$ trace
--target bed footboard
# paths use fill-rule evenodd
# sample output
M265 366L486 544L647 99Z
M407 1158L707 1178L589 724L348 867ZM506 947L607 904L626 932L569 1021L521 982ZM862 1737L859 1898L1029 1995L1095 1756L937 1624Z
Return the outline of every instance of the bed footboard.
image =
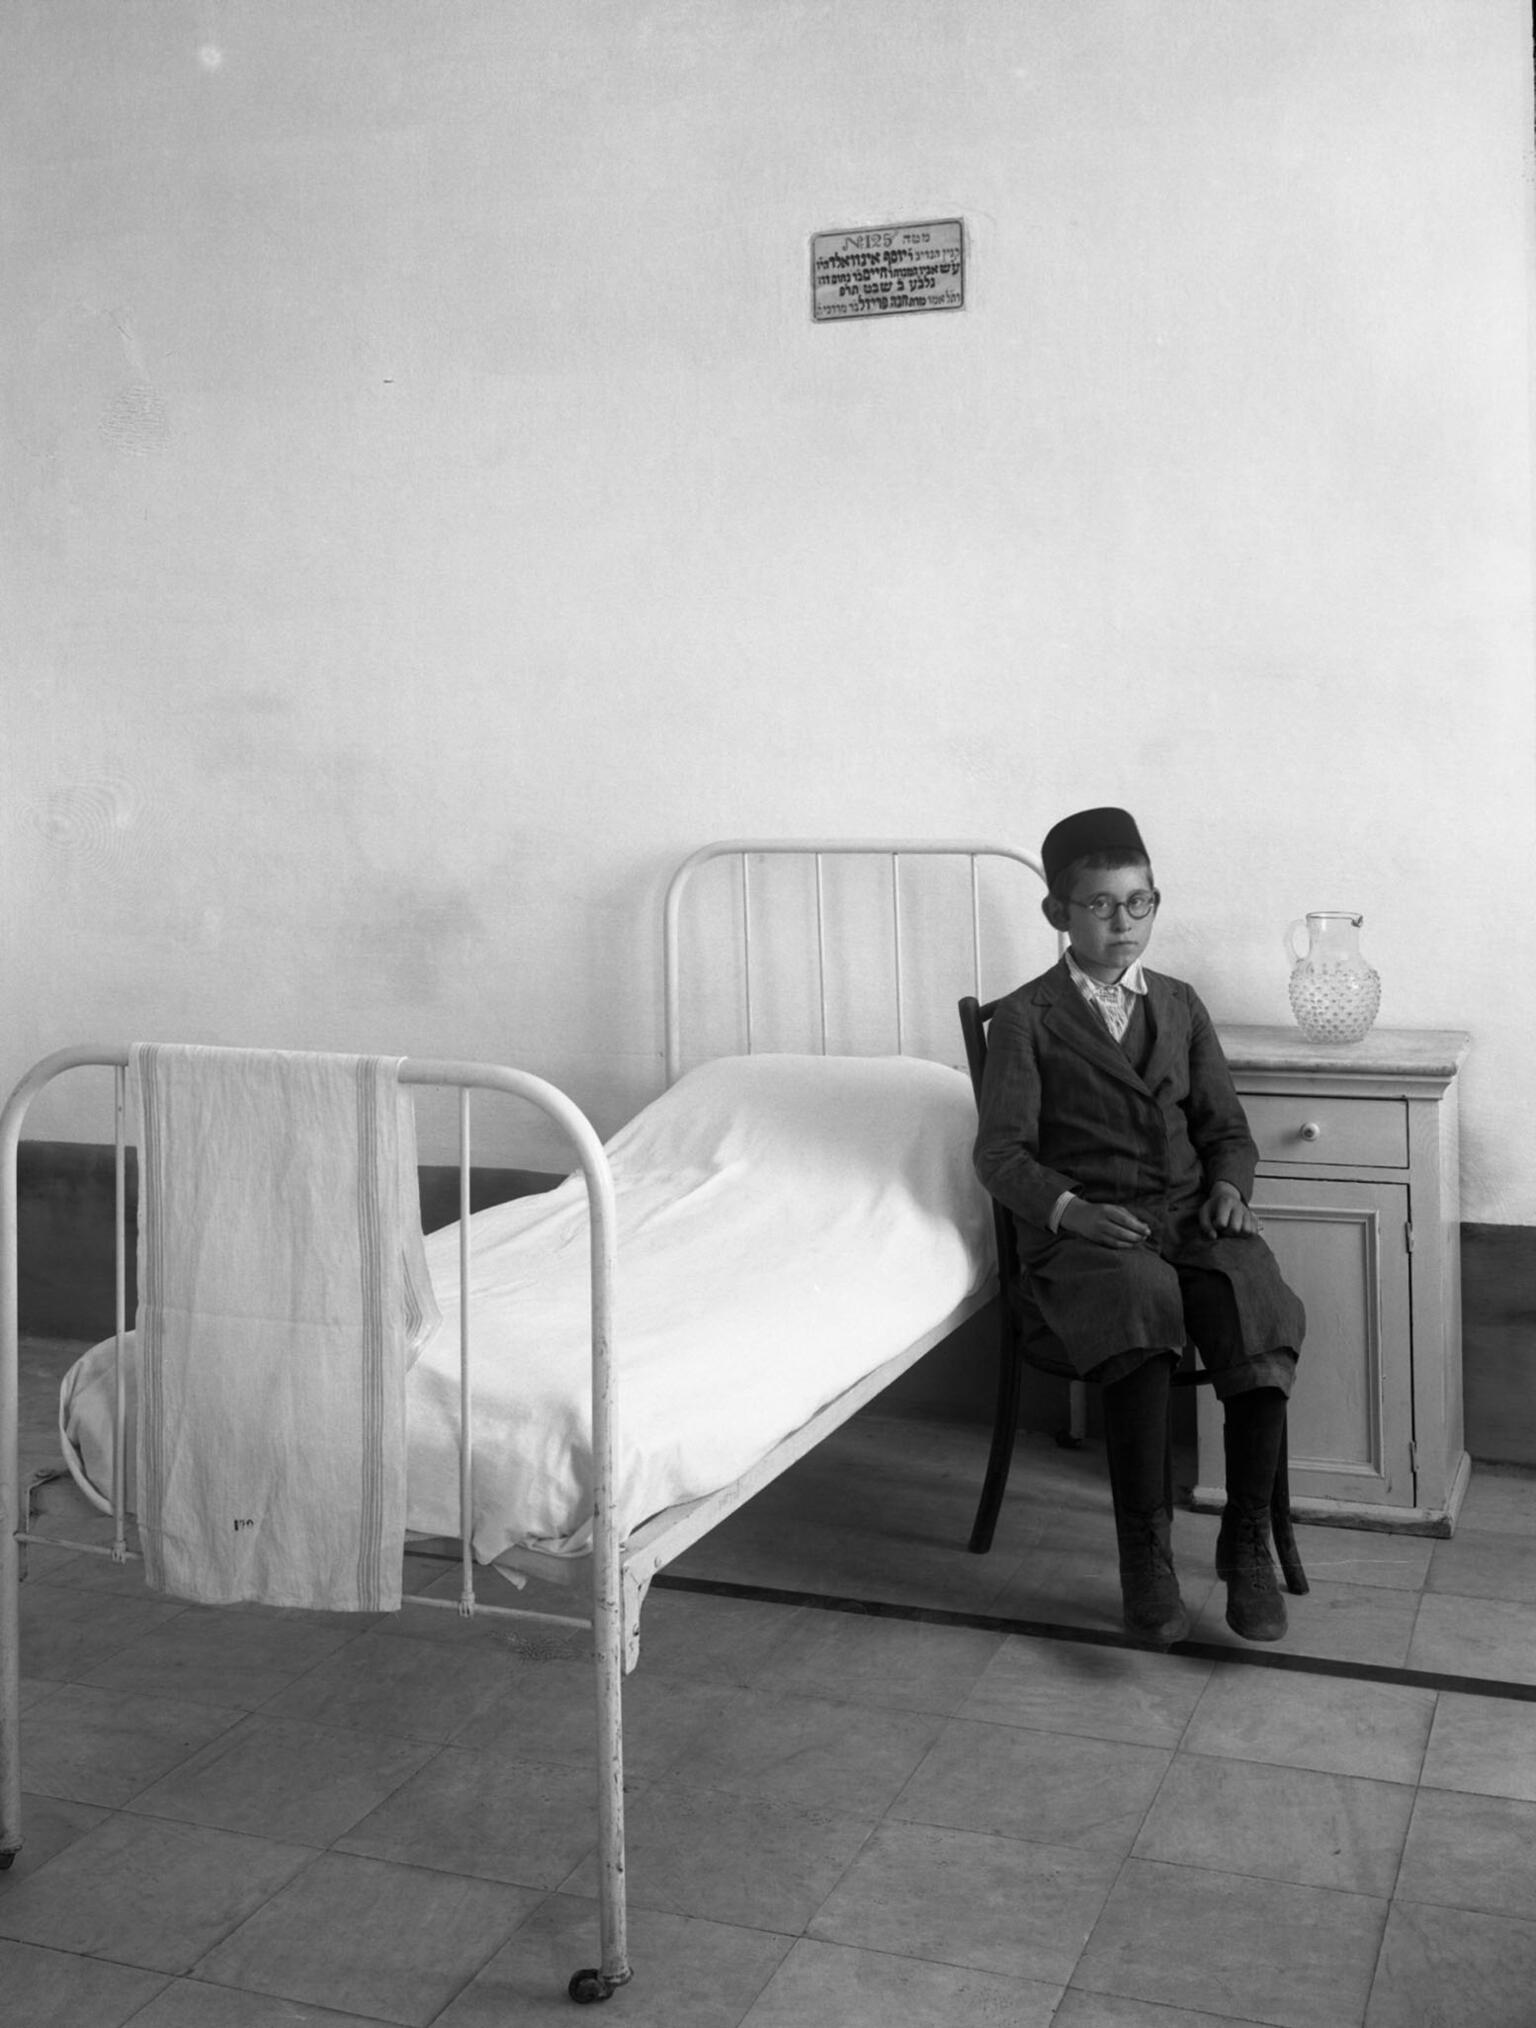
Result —
M463 1584L459 1601L411 1601L526 1618L552 1617L475 1605L473 1571L473 1376L469 1340L470 1092L502 1093L534 1104L559 1126L577 1155L587 1188L590 1228L594 1546L590 1561L591 1617L594 1639L598 1724L598 1796L601 1964L574 1974L569 1989L573 2000L602 1999L630 1978L624 1879L622 1691L626 1644L621 1548L615 1503L617 1422L613 1369L613 1301L616 1221L612 1178L601 1141L582 1111L557 1088L526 1072L471 1062L404 1059L398 1073L401 1085L453 1087L459 1091L461 1347L461 1551ZM86 1542L64 1545L127 1560L123 1356L126 1282L124 1192L126 1087L130 1053L126 1046L84 1045L43 1058L19 1083L0 1115L0 1868L9 1867L22 1847L19 1614L20 1551L29 1539L27 1498L20 1471L17 1154L24 1120L32 1101L56 1076L80 1067L108 1067L114 1072L114 1130L117 1218L116 1257L117 1416L114 1428L114 1539L109 1552Z

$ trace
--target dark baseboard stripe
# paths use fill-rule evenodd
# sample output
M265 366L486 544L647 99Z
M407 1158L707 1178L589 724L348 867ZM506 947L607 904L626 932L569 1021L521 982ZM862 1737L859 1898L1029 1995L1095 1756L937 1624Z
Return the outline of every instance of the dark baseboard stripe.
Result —
M1114 1631L789 1590L661 1573L652 1580L652 1588L741 1599L756 1602L988 1631L1095 1646L1155 1652L1270 1669L1536 1703L1536 1684L1435 1672L1189 1640L1163 1650Z

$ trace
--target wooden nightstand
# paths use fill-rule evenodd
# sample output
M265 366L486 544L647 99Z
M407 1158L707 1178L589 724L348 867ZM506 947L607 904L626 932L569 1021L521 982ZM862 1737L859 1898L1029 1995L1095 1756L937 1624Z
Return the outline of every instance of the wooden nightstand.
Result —
M1451 1534L1470 1471L1463 1436L1459 1254L1457 1075L1469 1043L1462 1032L1377 1029L1354 1045L1313 1045L1295 1028L1222 1026L1219 1031L1261 1155L1253 1203L1283 1271L1306 1305L1308 1329L1288 1418L1292 1507L1300 1519L1443 1536ZM1219 1507L1225 1498L1220 1410L1201 1388L1196 1507Z

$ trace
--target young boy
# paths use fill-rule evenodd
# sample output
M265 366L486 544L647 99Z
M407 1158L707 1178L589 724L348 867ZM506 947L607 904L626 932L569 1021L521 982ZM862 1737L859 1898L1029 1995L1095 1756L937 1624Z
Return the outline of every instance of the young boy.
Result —
M1160 899L1137 824L1125 810L1099 807L1063 819L1043 841L1047 920L1070 941L1060 963L1000 1001L991 1020L974 1165L987 1190L1012 1212L1028 1286L1023 1328L1045 1334L1079 1373L1100 1381L1126 1629L1165 1646L1189 1632L1172 1560L1166 1449L1170 1378L1185 1342L1195 1343L1224 1408L1227 1497L1215 1558L1227 1586L1227 1623L1248 1640L1278 1640L1287 1621L1269 1550L1269 1509L1286 1406L1305 1325L1302 1305L1282 1279L1249 1205L1257 1153L1210 1018L1190 986L1142 967Z

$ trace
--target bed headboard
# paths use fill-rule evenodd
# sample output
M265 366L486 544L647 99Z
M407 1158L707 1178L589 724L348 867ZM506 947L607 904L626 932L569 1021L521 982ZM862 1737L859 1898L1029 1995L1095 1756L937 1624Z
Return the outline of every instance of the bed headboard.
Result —
M1035 854L985 840L892 839L724 840L702 846L680 862L667 885L663 914L666 1075L669 1086L684 1069L684 1029L696 1012L684 990L705 976L720 993L734 993L737 1051L782 1048L817 1054L926 1054L959 1066L963 1053L954 1005L962 994L1004 991L1049 961L1054 944L1038 913L1045 875Z

